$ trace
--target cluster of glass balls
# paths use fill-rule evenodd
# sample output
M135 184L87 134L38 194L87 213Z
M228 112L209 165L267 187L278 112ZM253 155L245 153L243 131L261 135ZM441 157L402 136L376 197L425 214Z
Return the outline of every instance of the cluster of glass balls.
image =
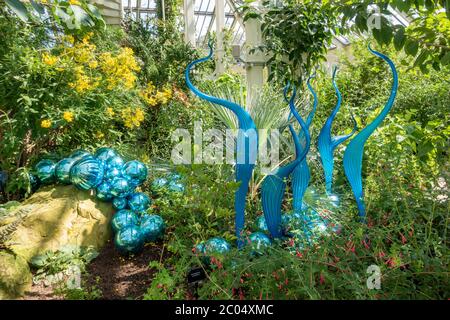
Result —
M166 226L161 216L145 214L151 203L150 198L145 194L134 190L147 179L148 170L145 164L136 160L125 162L121 156L114 150L110 148L100 148L93 154L83 150L76 151L68 157L57 162L46 159L39 161L35 167L35 174L30 176L31 185L49 184L57 182L64 184L71 184L82 190L95 190L95 195L100 201L110 202L117 211L112 220L112 228L115 233L114 241L117 249L125 253L134 253L140 250L145 242L154 241L162 237Z

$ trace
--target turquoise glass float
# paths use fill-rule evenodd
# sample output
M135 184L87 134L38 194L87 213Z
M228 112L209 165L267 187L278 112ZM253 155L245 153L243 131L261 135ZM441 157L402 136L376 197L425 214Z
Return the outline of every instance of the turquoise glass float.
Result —
M163 188L168 184L168 180L165 178L161 178L163 177L155 179L152 183L152 188L153 190L157 190Z
M134 193L129 196L128 201L128 207L133 211L138 213L142 213L146 211L149 207L151 203L150 199L146 194L142 193Z
M80 189L85 190L89 190L97 187L102 182L104 173L104 168L103 164L92 156L89 156L77 161L72 167L70 171L70 177L71 183Z
M103 161L105 163L111 158L117 156L119 156L117 152L111 148L103 147L98 149L97 150L95 153L95 157L99 160Z
M118 232L119 230L132 225L138 225L139 223L139 219L137 215L133 212L129 210L118 210L114 215L111 221L111 226L114 232Z
M166 226L164 221L161 216L155 215L145 215L141 217L141 224L140 224L142 236L146 242L155 241L163 237Z
M123 197L115 197L112 202L113 207L117 210L121 210L126 208L127 206L127 199Z
M205 252L205 243L203 242L200 243L194 246L193 251L193 253L199 255L203 255Z
M107 169L106 168L104 179L111 181L112 180L115 178L119 178L122 177L121 169L117 168L113 167L115 168Z
M265 234L261 232L256 232L251 234L250 234L248 238L248 243L251 247L253 250L252 249L252 254L253 254L261 255L265 248L271 246L272 242L269 237Z
M108 160L106 162L106 169L109 170L111 169L116 168L119 170L121 170L125 162L124 161L121 156L115 156L108 158Z
M141 162L136 160L134 160L127 162L123 167L122 172L123 176L127 178L131 183L132 185L137 186L141 184L147 179L148 171L148 170L145 164Z
M110 192L111 188L110 182L104 181L97 187L96 192L96 197L101 200L104 201L108 201L112 200L113 196Z
M118 231L115 236L114 241L115 246L122 254L136 253L140 252L143 248L144 241L142 235L138 226L132 225L133 226L128 226Z
M265 218L265 217L263 214L256 219L256 229L262 232L269 232Z
M168 187L170 191L177 192L183 192L184 190L184 186L181 182L174 180L173 180L169 182Z
M124 178L116 178L111 181L111 194L115 197L125 197L129 195L131 193L132 189L128 180Z
M70 158L78 160L80 160L86 157L91 156L91 154L85 150L80 149L73 152L69 157Z
M228 253L231 249L231 245L224 239L220 237L215 237L206 241L204 249L204 253L207 255L212 254L224 254Z
M55 170L55 174L58 181L59 182L65 184L69 184L71 183L70 178L70 171L72 167L79 159L75 158L67 158L60 160L56 165Z
M55 173L56 163L51 160L45 159L38 162L35 167L35 174L36 176L42 184L49 184L54 182L55 180Z
M30 173L29 172L28 178L29 176L29 181L32 193L33 192L35 192L39 187L39 180L34 174Z

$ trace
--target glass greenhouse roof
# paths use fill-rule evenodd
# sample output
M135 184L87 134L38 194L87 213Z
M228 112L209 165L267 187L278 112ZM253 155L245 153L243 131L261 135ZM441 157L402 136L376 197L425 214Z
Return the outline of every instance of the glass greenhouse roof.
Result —
M197 46L205 46L207 40L206 36L210 33L216 31L215 14L215 0L194 0L195 35ZM242 1L238 0L225 0L225 26L231 33L232 45L242 45L245 41L245 35L243 23L237 8L241 5ZM123 9L126 14L130 14L134 18L146 19L156 17L156 0L122 0ZM390 7L389 10L392 14L389 18L394 25L402 25L407 26L409 23L405 16ZM350 45L350 40L343 36L336 36L332 44L329 49L335 49L338 43L344 46Z

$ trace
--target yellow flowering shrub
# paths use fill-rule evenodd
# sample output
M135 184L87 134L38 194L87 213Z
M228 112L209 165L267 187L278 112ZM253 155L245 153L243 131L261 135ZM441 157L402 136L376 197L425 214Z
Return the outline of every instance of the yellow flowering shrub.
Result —
M140 91L139 95L141 96L141 97L149 106L154 107L158 105L163 105L168 103L172 97L173 95L172 90L169 88L164 88L164 89L160 91L156 90L156 87L152 84L154 83L148 82L147 87Z
M69 123L73 121L74 119L74 113L70 111L65 111L63 114L63 119Z
M129 48L121 48L119 53L116 57L110 52L103 53L100 57L100 67L104 74L108 85L107 86L108 89L113 89L122 84L126 89L130 89L134 87L137 77L133 72L141 71L134 56L133 50Z
M143 109L139 107L131 108L133 107L129 107L123 110L121 115L125 126L128 128L132 129L136 127L140 127L141 123L143 122L145 118Z

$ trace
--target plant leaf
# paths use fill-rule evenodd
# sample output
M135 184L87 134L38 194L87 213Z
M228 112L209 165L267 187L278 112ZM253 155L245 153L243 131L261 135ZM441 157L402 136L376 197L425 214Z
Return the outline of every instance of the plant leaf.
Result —
M29 18L28 17L28 11L24 4L18 0L5 0L5 1L8 6L22 21L27 22L28 22Z

